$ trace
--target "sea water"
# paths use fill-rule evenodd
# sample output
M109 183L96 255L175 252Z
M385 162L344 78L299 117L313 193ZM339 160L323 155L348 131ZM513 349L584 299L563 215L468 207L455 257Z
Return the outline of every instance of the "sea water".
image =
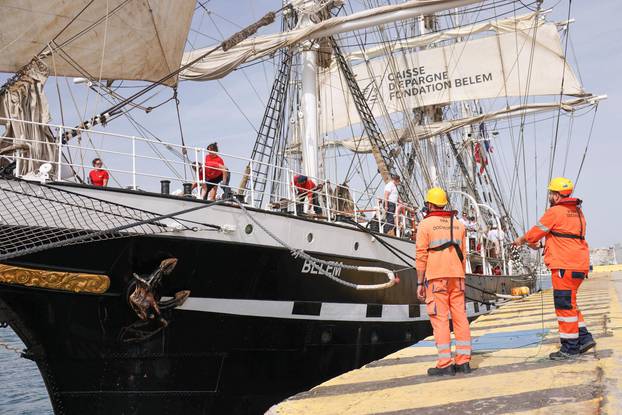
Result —
M24 345L15 333L9 328L0 328L0 415L49 415L53 413L48 395L43 381L35 363L30 360L21 357L13 351L8 350L1 344L7 344L15 348L23 349Z

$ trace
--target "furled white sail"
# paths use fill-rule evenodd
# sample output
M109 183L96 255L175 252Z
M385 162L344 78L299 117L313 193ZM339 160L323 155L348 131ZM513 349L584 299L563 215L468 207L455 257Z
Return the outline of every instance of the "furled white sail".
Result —
M426 106L467 100L496 99L503 103L507 97L551 95L560 95L562 82L564 95L581 96L585 93L579 81L564 58L557 26L551 23L525 26L525 22L516 26L517 30L421 51L402 51L353 66L353 71L361 88L367 95L374 115L379 116ZM326 131L336 130L360 121L351 96L338 70L334 67L322 76L320 89L325 117Z
M193 0L0 0L0 72L16 72L30 62L32 58L46 52L46 62L52 75L77 76L95 79L116 79L156 81L179 68L195 5ZM172 78L169 84L177 80Z
M428 124L415 126L411 129L397 129L394 135L386 138L388 144L395 144L399 138L404 141L412 141L411 133L415 134L417 139L422 140L443 135L464 127L485 122L531 115L545 112L561 110L565 112L575 111L607 97L604 96L591 96L565 101L561 103L538 103L512 106L496 111L458 119L441 121ZM341 140L324 141L324 146L340 146L354 152L363 153L372 153L372 147L367 136ZM287 150L295 151L297 147L293 146Z
M545 14L534 12L528 14L497 20L490 20L475 24L462 26L442 31L436 31L413 37L406 39L399 39L389 45L384 45L373 47L367 47L363 50L355 50L349 53L345 56L348 61L355 63L361 60L374 58L388 53L410 48L421 47L428 47L440 42L461 39L469 39L478 34L487 32L506 33L514 32L517 30L529 30L535 23L542 24L545 20L537 19L537 15Z
M218 50L181 72L179 77L190 80L203 81L222 78L243 63L269 56L275 53L278 49L301 43L311 39L316 39L340 33L383 24L394 21L407 19L422 15L479 2L482 0L412 0L403 3L375 8L344 16L331 18L314 25L295 29L288 32L251 38L241 42L234 47L227 51ZM182 61L182 65L188 64L215 47L211 46L185 53Z
M38 60L33 60L19 71L17 79L0 92L0 124L5 127L4 134L0 138L0 155L11 154L16 150L20 150L22 158L16 168L18 174L23 175L35 172L42 163L41 160L51 160L56 161L58 157L58 145L52 132L46 124L50 122L50 117L48 101L44 91L44 86L49 74L49 70L45 64ZM4 164L5 160L0 159L0 168ZM57 166L53 166L54 171Z

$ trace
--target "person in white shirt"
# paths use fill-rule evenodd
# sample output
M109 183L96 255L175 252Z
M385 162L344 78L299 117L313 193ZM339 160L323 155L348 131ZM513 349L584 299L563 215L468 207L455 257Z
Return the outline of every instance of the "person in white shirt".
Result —
M497 225L492 225L491 229L487 233L488 244L492 245L493 253L493 257L497 258L500 256L501 248L501 243L505 236L504 232L500 229L497 229Z
M400 177L397 175L392 175L390 181L385 185L384 192L384 207L386 214L386 221L383 227L383 232L385 233L394 232L396 224L395 212L399 197L398 190L398 186L400 183Z
M469 250L474 251L476 250L477 244L477 231L478 225L473 216L469 216L468 219L466 227L467 231L467 235L469 240Z
M468 228L469 226L469 220L467 216L466 212L463 212L461 218L458 220L466 227L464 228Z
M478 225L476 221L475 222L475 217L472 216L468 218L468 223L467 230L474 232L477 231Z

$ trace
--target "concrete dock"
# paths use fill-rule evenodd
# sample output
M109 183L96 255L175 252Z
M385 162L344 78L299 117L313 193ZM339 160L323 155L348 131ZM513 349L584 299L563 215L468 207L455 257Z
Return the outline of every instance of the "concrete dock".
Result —
M579 293L578 304L597 343L597 347L571 362L556 362L548 359L548 354L559 349L558 331L551 290L534 294L524 299L511 302L471 323L474 352L471 365L474 370L471 374L452 377L431 378L426 375L427 368L433 366L436 358L436 348L431 337L370 364L330 380L308 391L294 396L270 409L269 415L318 414L377 414L388 415L421 414L622 414L622 296L622 272L593 273L584 283Z

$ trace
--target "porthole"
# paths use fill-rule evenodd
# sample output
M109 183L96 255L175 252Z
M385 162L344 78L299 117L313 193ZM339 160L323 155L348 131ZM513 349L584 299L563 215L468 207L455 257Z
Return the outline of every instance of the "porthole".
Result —
M379 338L376 332L372 332L371 334L371 338L370 339L372 344L376 344L378 342Z
M355 242L354 245L354 250L357 251L358 251L359 247L359 242Z
M248 236L249 235L253 232L253 225L251 224L247 224L245 228L245 232Z
M313 242L314 238L314 235L312 233L308 233L307 235L307 239L308 243L309 243Z
M331 333L327 331L323 331L321 335L321 342L324 344L329 343L332 339L332 335Z

